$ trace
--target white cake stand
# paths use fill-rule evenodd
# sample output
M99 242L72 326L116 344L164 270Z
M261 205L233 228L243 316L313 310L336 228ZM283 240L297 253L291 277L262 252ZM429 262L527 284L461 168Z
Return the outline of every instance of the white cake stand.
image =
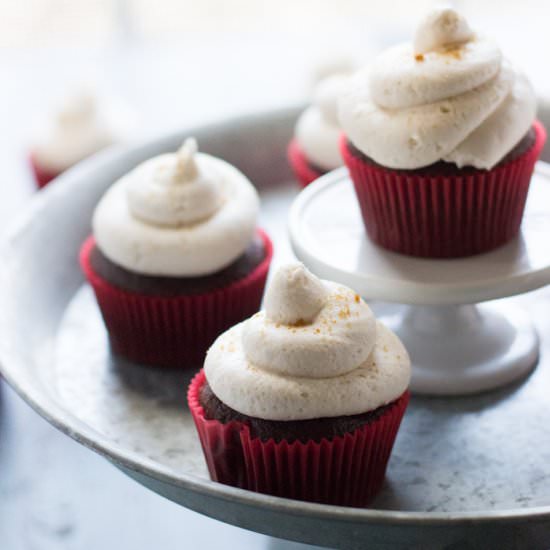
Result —
M369 299L405 304L381 315L381 319L399 335L410 353L413 365L411 388L415 393L449 395L470 394L499 387L525 375L535 366L538 356L539 340L527 313L506 301L482 305L478 303L524 293L550 284L550 167L539 162L533 179L520 236L512 242L492 252L463 259L433 260L415 258L389 252L373 244L366 236L352 183L345 168L329 173L305 189L293 203L289 220L290 237L296 256L318 276L346 284Z

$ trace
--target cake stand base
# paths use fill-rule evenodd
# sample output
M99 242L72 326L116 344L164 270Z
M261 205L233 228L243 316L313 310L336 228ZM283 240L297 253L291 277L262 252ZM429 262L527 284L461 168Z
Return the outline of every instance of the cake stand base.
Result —
M526 375L532 370L538 359L539 342L537 333L524 311L505 301L481 305L439 306L402 306L382 315L381 320L398 335L408 350L413 363L411 388L414 393L436 395L458 395L471 394L493 389L505 385Z

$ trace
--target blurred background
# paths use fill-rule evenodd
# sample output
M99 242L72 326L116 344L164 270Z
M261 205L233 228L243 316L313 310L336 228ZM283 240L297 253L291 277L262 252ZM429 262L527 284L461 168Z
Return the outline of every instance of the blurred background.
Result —
M18 181L25 173L17 170L41 122L70 95L83 86L93 87L97 94L115 101L129 113L133 113L132 138L136 139L241 112L286 105L307 100L316 71L347 58L361 64L385 46L409 38L420 15L435 3L431 0L397 0L390 2L370 0L133 0L0 0L0 118L4 128L9 128L9 147L1 148L2 164L16 171ZM525 69L542 97L550 97L550 78L545 67L550 46L550 35L546 27L550 12L550 4L544 0L463 0L453 2L471 21L472 26L496 38L507 56Z
M39 126L67 97L83 86L91 87L101 96L118 105L128 123L130 140L143 139L176 129L251 111L307 102L315 77L328 67L350 59L359 64L392 43L409 38L419 17L435 3L427 0L149 0L0 0L0 165L0 230L28 201L35 189L28 162L29 149ZM33 549L192 548L213 548L224 542L233 548L297 548L302 546L270 542L264 537L226 526L184 510L135 485L102 460L55 431L26 406L0 380L0 548L7 550ZM497 39L506 55L523 68L532 80L544 107L550 105L550 77L547 65L550 48L550 3L545 0L466 0L450 2L467 16L472 26Z

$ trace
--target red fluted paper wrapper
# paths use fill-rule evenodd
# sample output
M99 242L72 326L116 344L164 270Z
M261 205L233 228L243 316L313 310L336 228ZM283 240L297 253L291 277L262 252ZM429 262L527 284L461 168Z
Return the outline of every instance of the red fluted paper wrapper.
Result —
M59 175L60 173L47 170L40 166L36 161L32 154L29 158L30 165L37 185L39 189L40 189L47 185L48 183Z
M272 243L265 233L259 230L266 252L266 257L249 275L226 286L204 294L171 296L156 296L127 291L113 285L97 274L91 266L90 255L95 243L93 237L89 237L82 246L80 254L81 266L95 293L110 338L111 346L114 352L132 361L142 364L161 367L196 368L202 365L207 349L222 332L249 317L259 310L273 251Z
M315 169L310 165L308 161L296 139L293 139L289 144L287 150L287 156L296 178L301 186L304 187L326 173Z
M322 503L361 507L367 505L378 492L383 482L387 465L398 429L409 400L409 393L405 392L377 419L347 434L318 442L282 441L276 442L272 439L265 441L251 436L249 426L237 421L224 424L216 420L206 419L199 401L199 392L206 379L202 369L192 380L188 390L188 404L197 429L211 478L215 481L245 489L277 496Z
M461 171L457 169L457 175L421 174L389 169L373 164L355 155L350 151L346 137L342 136L341 151L353 181L367 233L371 240L380 246L392 251L419 257L440 258L462 257L489 251L508 242L518 234L534 166L545 142L546 132L537 120L534 124L536 139L532 147L517 158L488 170L469 169Z

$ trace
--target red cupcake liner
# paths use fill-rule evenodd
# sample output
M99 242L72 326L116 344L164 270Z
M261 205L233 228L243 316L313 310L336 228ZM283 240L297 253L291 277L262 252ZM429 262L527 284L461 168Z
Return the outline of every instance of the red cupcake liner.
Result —
M311 166L296 139L292 139L289 144L287 150L287 156L289 163L292 168L296 178L301 186L305 187L310 183L317 179L325 173L324 171L317 170Z
M204 294L173 296L156 296L127 291L111 284L95 272L90 261L90 255L96 243L92 235L85 241L80 251L80 264L95 293L110 339L112 350L117 354L137 363L161 367L197 367L202 365L207 349L222 332L249 317L259 310L273 251L271 240L263 231L258 230L266 251L266 257L249 275L225 286Z
M536 120L534 124L536 140L530 149L518 157L488 171L473 169L465 171L454 176L432 174L420 175L401 170L393 170L369 163L355 155L349 148L347 138L343 136L341 142L341 151L353 181L366 230L371 240L380 246L392 251L414 256L434 258L447 258L467 256L489 251L513 239L519 232L532 173L546 138L545 128Z
M206 419L199 398L200 389L206 380L202 369L192 380L188 390L188 404L197 429L211 478L218 482L262 493L283 497L322 503L361 507L367 505L381 488L396 435L409 400L409 393L405 392L377 419L348 434L315 442L286 441L276 442L272 439L265 441L251 436L249 426L236 420L223 425L220 421Z
M43 188L45 186L52 180L57 177L60 173L45 169L37 163L33 155L30 155L29 160L32 171L37 185L39 189Z

